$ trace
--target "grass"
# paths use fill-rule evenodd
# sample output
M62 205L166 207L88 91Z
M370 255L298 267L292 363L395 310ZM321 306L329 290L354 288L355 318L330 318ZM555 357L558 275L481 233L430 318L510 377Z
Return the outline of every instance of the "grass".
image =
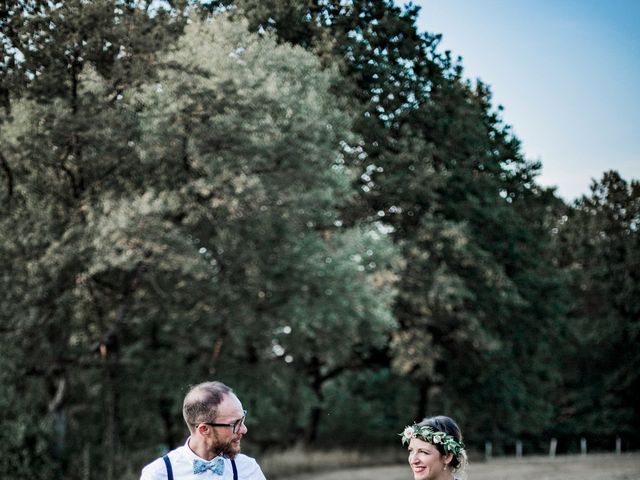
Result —
M297 448L258 459L268 479L295 480L412 480L413 476L406 462L404 451L351 452L343 451L306 451L301 448ZM546 456L527 456L520 458L495 458L490 461L471 461L464 477L469 480L640 480L640 452L617 455L611 454L567 455L550 458Z
M299 474L330 470L330 471L394 464L399 464L406 461L406 452L402 449L378 449L365 451L329 450L308 450L303 447L299 446L285 451L276 452L261 456L258 460L262 469L269 480L291 477Z

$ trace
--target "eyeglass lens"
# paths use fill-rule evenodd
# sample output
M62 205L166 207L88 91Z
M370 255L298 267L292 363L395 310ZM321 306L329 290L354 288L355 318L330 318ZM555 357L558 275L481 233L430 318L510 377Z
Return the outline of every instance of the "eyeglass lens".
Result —
M237 433L239 429L243 426L246 418L246 412L245 410L243 417L239 419L235 422L233 424L233 433Z

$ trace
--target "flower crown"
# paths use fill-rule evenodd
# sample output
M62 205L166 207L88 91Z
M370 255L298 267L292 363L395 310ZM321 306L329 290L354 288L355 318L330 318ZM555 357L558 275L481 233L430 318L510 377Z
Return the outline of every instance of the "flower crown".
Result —
M443 447L445 454L452 453L455 457L459 459L462 452L464 452L464 443L461 441L457 441L453 436L441 431L437 431L432 427L430 426L414 424L413 426L407 426L401 434L399 434L402 438L402 443L404 444L408 443L411 439L419 437L424 440L435 445L440 445Z

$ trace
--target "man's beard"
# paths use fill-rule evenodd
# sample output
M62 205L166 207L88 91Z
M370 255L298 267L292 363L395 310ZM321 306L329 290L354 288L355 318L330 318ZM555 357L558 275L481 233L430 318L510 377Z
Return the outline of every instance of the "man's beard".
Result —
M240 452L240 444L234 445L233 441L238 440L239 442L240 438L236 438L225 442L220 442L216 443L215 448L216 452L220 455L222 455L231 459L235 458Z

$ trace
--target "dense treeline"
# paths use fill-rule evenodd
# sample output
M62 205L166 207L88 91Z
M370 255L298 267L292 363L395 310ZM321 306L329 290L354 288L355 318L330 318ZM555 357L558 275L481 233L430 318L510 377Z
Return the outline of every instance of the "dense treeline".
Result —
M124 478L163 450L184 441L180 404L187 385L214 377L235 387L250 413L248 447L261 450L295 445L364 447L395 445L395 434L407 423L428 414L447 413L460 421L472 449L492 438L495 448L508 450L518 438L534 449L556 436L565 450L580 436L605 449L620 435L628 448L637 447L640 423L635 401L639 394L640 184L607 171L586 196L569 205L535 182L540 165L524 158L519 142L502 120L487 85L466 80L460 63L438 49L440 36L416 31L417 7L399 8L389 1L279 1L143 2L122 0L16 1L0 3L2 54L0 141L0 352L0 473L7 478Z

